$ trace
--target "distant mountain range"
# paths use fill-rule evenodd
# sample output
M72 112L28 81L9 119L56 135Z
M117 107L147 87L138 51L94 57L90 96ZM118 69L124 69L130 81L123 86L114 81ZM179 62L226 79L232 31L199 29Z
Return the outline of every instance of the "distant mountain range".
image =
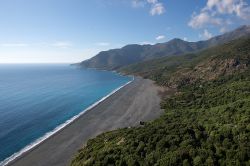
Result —
M78 64L82 67L89 68L103 69L106 70L116 70L122 67L132 64L153 59L158 58L169 56L175 56L194 52L211 47L216 45L225 43L238 38L243 37L250 37L250 25L245 25L240 27L233 31L225 33L225 34L214 37L208 40L195 42L190 42L179 39L176 38L165 43L160 43L153 45L141 45L135 44L127 45L119 49L112 49L107 51L103 51L99 53L95 56L90 59L84 61Z

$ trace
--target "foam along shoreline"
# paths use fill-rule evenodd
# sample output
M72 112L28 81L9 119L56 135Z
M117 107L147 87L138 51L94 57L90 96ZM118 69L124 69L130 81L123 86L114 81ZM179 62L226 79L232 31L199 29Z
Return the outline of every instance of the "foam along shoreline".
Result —
M22 156L22 154L23 154L31 150L49 138L73 122L81 116L88 111L92 109L109 97L121 89L129 84L134 81L134 77L132 77L132 80L121 86L117 88L110 93L99 100L93 104L88 107L78 114L74 116L73 117L62 124L58 126L54 129L52 131L48 132L43 136L39 138L33 142L26 146L18 152L15 153L9 157L4 160L0 162L0 166L4 166L8 164L18 158Z
M68 125L58 132L44 141L34 148L33 148L14 160L8 163L8 166L68 166L70 163L73 157L77 152L89 139L93 138L102 133L120 128L138 126L140 121L150 121L160 116L164 111L160 107L161 98L159 95L159 91L163 89L155 85L153 81L145 79L139 77L135 77L134 80L129 83L112 95L111 95L88 111Z

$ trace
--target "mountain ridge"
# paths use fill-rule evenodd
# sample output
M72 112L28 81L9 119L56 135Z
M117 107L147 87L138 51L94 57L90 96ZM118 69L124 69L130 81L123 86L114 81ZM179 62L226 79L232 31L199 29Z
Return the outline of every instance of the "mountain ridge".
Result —
M243 71L248 67L250 63L249 58L249 51L250 37L241 37L243 38L236 39L224 44L219 45L194 53L185 54L177 57L174 56L170 57L164 57L134 64L124 67L118 70L120 72L124 74L129 74L143 76L141 77L152 79L158 82L158 84L164 85L166 86L177 87L184 84L195 83L193 82L204 80L212 80L217 78L223 75L231 74L235 72Z
M79 66L87 68L91 68L109 70L116 70L122 67L132 64L152 59L164 57L169 56L176 56L188 53L196 52L216 45L225 43L232 40L245 36L250 36L250 25L244 25L234 30L221 35L216 36L208 40L203 41L191 42L186 41L176 38L164 43L158 43L154 45L148 45L130 44L123 47L119 49L113 49L106 51L102 51L95 56L78 64Z

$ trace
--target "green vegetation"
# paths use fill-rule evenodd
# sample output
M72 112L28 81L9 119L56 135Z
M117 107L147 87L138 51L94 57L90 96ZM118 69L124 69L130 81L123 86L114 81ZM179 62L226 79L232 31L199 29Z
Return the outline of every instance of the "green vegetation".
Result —
M165 114L159 118L140 127L120 129L102 134L93 139L89 140L86 146L80 150L78 154L71 163L72 166L109 165L132 166L141 165L145 166L180 165L205 165L209 166L218 165L232 166L243 165L250 165L250 68L249 70L250 39L241 39L203 52L198 54L186 55L170 61L165 61L159 60L159 67L155 60L143 68L133 70L146 70L150 73L149 75L160 83L169 84L178 84L178 93L170 97L163 99L161 107L165 109ZM182 78L192 77L191 81L187 81L181 85ZM177 73L182 73L181 78ZM160 77L155 77L160 73Z

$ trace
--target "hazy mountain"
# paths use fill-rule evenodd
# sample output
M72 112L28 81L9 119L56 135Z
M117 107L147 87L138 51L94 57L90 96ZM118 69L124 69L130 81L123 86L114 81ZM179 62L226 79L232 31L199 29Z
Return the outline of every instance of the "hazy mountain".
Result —
M217 36L205 41L192 42L184 41L180 39L174 39L169 41L165 43L160 43L153 45L138 45L136 44L128 45L119 49L112 49L107 51L103 51L99 53L95 56L90 59L84 61L79 64L83 67L111 70L114 70L124 66L156 58L175 55L181 55L181 54L194 52L220 44L222 44L235 39L246 36L250 36L250 25L244 25L233 31L225 33L225 34Z

